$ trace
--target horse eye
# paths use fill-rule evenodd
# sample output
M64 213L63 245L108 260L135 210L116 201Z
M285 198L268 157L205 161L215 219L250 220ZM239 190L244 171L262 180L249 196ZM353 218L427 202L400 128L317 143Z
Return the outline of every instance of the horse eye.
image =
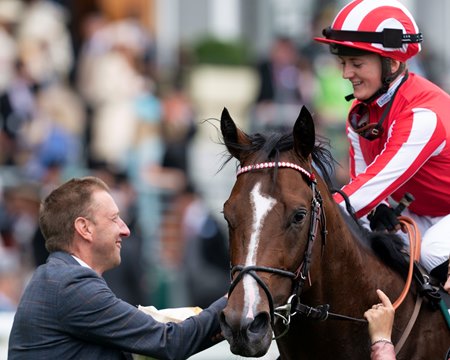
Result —
M293 214L292 223L295 224L299 224L303 222L306 217L307 213L308 212L304 209L299 209Z

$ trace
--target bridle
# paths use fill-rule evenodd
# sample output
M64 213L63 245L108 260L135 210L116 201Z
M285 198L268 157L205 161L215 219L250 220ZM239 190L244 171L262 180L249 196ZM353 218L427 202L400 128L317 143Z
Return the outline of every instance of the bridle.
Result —
M306 280L309 279L309 272L311 264L313 246L321 223L322 255L326 244L326 218L322 207L323 205L322 198L318 189L315 175L296 164L288 162L265 162L243 167L237 172L237 176L256 170L286 168L294 169L305 177L311 189L313 196L311 203L311 215L306 248L303 256L303 260L295 272L271 267L253 265L249 266L237 265L231 267L231 276L232 280L228 294L229 297L236 286L246 274L252 276L266 294L269 304L272 329L275 328L275 317L280 317L283 321L285 328L283 332L274 338L275 340L285 335L289 330L291 317L298 314L317 320L324 320L328 319L345 320L361 323L367 323L366 319L358 318L329 312L330 304L325 304L314 307L306 305L301 302L301 297ZM286 304L274 308L273 298L267 286L256 272L264 272L291 278L294 284L293 291ZM396 354L400 351L413 325L417 315L413 314L407 327L395 349ZM415 228L407 231L411 242L411 249L414 245L419 241L414 239L411 233L419 233L414 224L410 224L411 220L401 217L402 225ZM408 283L398 300L394 303L394 307L402 302L409 288ZM408 277L411 276L411 264ZM239 273L233 280L233 277L238 271ZM416 300L416 313L417 306L418 302Z
M317 317L326 318L328 314L326 309L312 308L301 304L300 299L305 283L309 276L313 246L318 233L319 223L321 224L322 252L326 243L326 220L324 211L322 209L322 198L317 187L317 181L314 173L308 171L296 164L289 162L265 162L243 167L237 172L237 176L256 170L287 168L298 171L307 181L312 191L313 197L311 203L311 215L306 248L303 256L303 260L296 271L294 272L271 267L251 265L252 266L235 265L231 267L231 276L232 280L228 294L229 297L236 286L246 274L252 276L265 293L268 299L272 326L274 329L275 316L281 317L286 328L284 332L276 338L282 337L288 331L291 317L298 311L312 317L314 311L318 312ZM256 272L262 272L269 273L291 278L294 283L293 293L289 298L288 302L284 305L274 308L273 298L267 286ZM233 280L233 277L238 271L239 273Z

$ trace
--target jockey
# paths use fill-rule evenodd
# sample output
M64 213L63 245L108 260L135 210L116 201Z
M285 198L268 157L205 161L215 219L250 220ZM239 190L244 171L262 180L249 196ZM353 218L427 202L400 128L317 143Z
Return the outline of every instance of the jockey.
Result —
M415 199L404 214L415 220L422 234L421 263L428 272L448 261L450 250L450 197L447 192L450 187L450 96L437 86L424 78L408 70L407 60L418 54L421 49L422 36L410 12L397 0L355 0L343 7L335 18L331 26L323 30L324 37L315 40L329 45L331 53L338 57L342 66L342 76L353 84L353 93L346 98L355 99L350 109L346 125L349 142L350 168L350 182L341 189L349 198L358 218L370 223L371 229L378 229L380 225L390 231L399 229L398 221L394 213L393 206L398 203L405 193L411 193ZM345 199L339 194L335 194L335 200L342 206ZM450 277L445 285L450 293Z

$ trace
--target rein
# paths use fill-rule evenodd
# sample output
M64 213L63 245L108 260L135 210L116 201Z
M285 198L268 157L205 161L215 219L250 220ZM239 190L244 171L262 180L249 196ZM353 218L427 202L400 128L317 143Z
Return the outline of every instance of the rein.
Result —
M404 232L408 234L410 245L410 259L409 263L408 274L405 286L402 292L397 300L393 304L394 309L397 309L404 300L406 296L409 291L412 281L413 273L414 261L419 261L420 257L420 246L421 248L420 232L418 228L416 223L409 217L402 216L398 218Z

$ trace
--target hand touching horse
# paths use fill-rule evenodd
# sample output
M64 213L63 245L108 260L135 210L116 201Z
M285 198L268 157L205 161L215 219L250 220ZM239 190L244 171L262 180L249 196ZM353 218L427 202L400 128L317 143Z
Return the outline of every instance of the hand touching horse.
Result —
M224 215L229 227L230 255L233 279L229 292L228 304L221 316L222 331L233 353L249 357L257 357L266 354L275 333L281 359L369 359L370 347L367 325L362 314L377 301L375 289L380 288L393 300L403 289L404 281L401 276L383 263L362 240L363 236L356 232L334 201L326 182L326 150L317 144L313 120L307 109L303 107L294 126L292 134L249 135L239 130L225 108L221 117L221 132L231 158L236 158L240 164L236 182L224 207ZM440 313L423 306L406 342L397 356L398 359L442 359L450 343L450 334ZM397 310L392 338L395 344L402 335L413 312L417 293L413 288ZM328 317L328 307L331 313L342 315L336 318Z

